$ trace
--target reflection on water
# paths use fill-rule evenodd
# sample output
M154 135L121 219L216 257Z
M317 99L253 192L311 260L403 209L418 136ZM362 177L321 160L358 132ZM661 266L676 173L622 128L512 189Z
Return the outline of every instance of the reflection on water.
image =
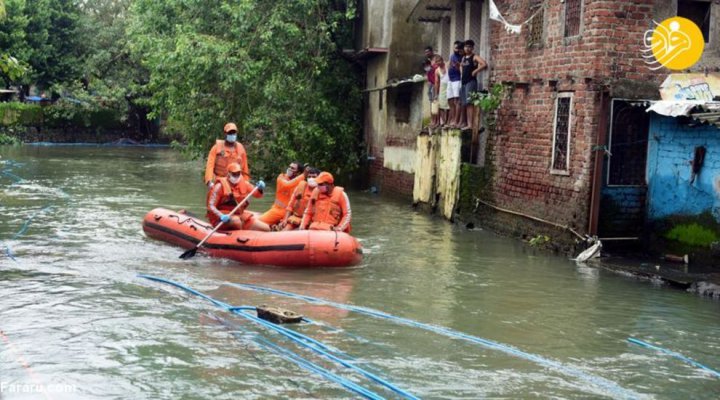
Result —
M469 231L411 210L406 204L363 193L351 192L354 234L362 241L366 255L362 266L345 269L293 270L247 265L199 256L187 261L177 259L182 250L144 237L140 223L145 213L154 207L185 208L203 214L202 163L184 160L168 149L23 147L0 149L0 170L16 176L0 174L0 374L2 399L157 398L352 398L356 396L258 345L257 337L267 339L383 395L394 395L243 319L229 315L209 303L168 287L136 278L138 273L152 274L185 283L233 305L270 304L295 310L321 323L294 328L356 358L354 362L423 398L535 397L580 398L613 397L610 392L525 359L414 328L300 300L240 290L225 283L250 283L371 308L496 341L576 368L652 398L720 398L720 380L673 358L627 343L626 338L632 336L672 349L716 369L720 368L720 303L581 266L481 230ZM23 385L50 388L52 393L8 391ZM252 204L258 212L271 205L269 197ZM6 256L6 247L15 255L15 262Z

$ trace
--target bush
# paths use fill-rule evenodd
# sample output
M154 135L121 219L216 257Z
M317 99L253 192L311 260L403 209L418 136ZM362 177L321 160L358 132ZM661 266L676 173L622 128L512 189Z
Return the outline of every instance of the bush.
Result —
M17 138L17 137L6 134L7 133L0 132L0 145L20 145L21 143L20 139Z
M123 128L120 112L113 109L88 107L87 105L60 100L53 104L45 106L15 102L0 103L0 126L8 127L23 126L44 126L52 128L64 128L71 127L84 128L93 127L105 130L119 129Z
M40 105L34 104L29 104L17 102L7 102L3 103L0 103L0 125L5 126L33 126L42 125L43 121L43 109Z
M710 229L703 227L696 223L689 224L677 225L665 234L665 238L678 241L679 242L693 246L708 247L714 242L718 240L717 235Z

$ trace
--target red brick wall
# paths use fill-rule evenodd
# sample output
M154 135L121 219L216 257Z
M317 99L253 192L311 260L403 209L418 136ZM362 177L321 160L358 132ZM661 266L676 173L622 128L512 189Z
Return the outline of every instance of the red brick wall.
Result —
M371 150L371 154L374 154L375 159L370 161L369 173L370 177L370 184L378 189L382 193L405 197L412 197L414 182L414 174L401 171L394 171L384 167L384 160L382 156L382 150L375 147ZM387 145L400 145L394 142Z
M643 33L653 26L652 21L655 5L664 1L652 0L583 0L583 27L579 37L563 38L563 20L565 3L558 0L548 0L544 13L545 31L542 47L527 48L528 30L526 25L520 35L509 34L503 29L502 24L491 21L491 57L493 68L490 79L497 81L529 82L533 79L554 79L571 76L576 79L595 78L646 80L656 80L668 71L652 72L643 63L640 51L643 47ZM531 0L497 0L496 4L508 21L524 21L532 15L530 5L538 2Z
M543 44L540 48L527 48L528 30L524 26L521 35L509 34L494 20L491 27L491 81L512 83L511 97L504 101L498 112L497 133L490 136L489 143L495 171L493 196L497 204L583 230L587 227L591 186L593 147L595 143L600 119L608 117L600 115L600 92L611 90L619 79L639 80L659 83L662 77L646 68L641 58L644 31L651 25L654 0L618 1L584 1L583 26L579 37L564 38L563 12L565 4L557 0L549 0L544 13L545 29ZM557 92L572 92L569 176L550 174L555 106ZM531 16L530 5L539 2L528 0L499 0L495 3L508 21L524 21Z

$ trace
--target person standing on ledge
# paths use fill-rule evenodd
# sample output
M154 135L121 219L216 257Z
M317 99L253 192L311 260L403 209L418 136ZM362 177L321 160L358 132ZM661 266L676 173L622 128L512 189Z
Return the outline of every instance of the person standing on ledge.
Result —
M204 181L210 191L218 178L227 177L227 169L230 164L237 163L241 166L242 172L244 179L249 180L250 178L246 152L244 146L237 141L237 134L238 130L235 123L229 122L224 127L225 140L216 140L216 143L209 152L204 177Z
M472 94L481 90L478 84L478 75L483 69L487 68L487 62L481 57L473 52L475 44L473 40L466 40L464 46L465 55L461 62L461 85L460 102L465 111L465 121L460 121L465 125L458 128L463 130L476 128L477 121L475 121L475 107L472 101Z

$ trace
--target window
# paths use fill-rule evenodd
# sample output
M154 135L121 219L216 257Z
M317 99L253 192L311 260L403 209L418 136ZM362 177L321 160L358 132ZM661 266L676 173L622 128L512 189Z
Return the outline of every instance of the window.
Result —
M697 1L679 0L677 7L677 16L686 18L694 22L700 29L703 35L705 43L709 43L709 31L711 15L711 2L707 1Z
M394 113L396 122L409 123L410 121L411 108L412 94L413 85L401 85L396 88L395 94L394 108L395 107Z
M564 37L570 37L575 36L580 34L581 21L582 13L582 0L565 0L565 28Z
M559 93L556 102L552 150L551 173L567 174L569 170L570 137L571 119L572 93Z
M531 12L536 15L534 15L528 24L529 24L528 35L528 48L537 48L542 47L543 41L544 19L544 10L542 4L538 4L535 8L531 8Z

